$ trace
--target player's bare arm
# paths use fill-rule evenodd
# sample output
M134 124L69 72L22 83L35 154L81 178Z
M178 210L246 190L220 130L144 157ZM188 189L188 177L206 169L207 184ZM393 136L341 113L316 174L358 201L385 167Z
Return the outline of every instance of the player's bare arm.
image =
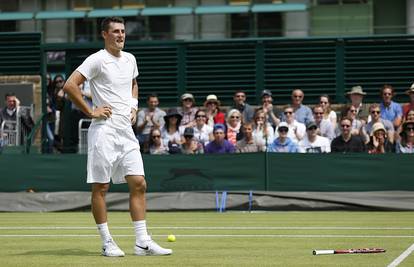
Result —
M136 79L132 79L132 97L133 99L137 99L138 97L138 85ZM136 106L132 107L131 108L131 124L135 124L136 123L137 115L137 111L138 107Z
M84 113L91 118L96 118L105 119L109 118L112 114L112 110L109 105L105 105L101 107L98 107L93 110L90 108L83 98L81 90L79 86L85 82L86 78L78 71L74 71L68 79L65 84L63 89L67 94L70 100Z

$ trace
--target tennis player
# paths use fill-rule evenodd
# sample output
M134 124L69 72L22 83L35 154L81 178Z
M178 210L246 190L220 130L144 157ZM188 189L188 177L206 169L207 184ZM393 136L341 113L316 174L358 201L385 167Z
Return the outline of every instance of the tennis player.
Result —
M87 183L92 184L92 212L103 243L102 256L121 257L126 254L116 245L108 229L105 195L109 188L110 179L115 184L128 183L130 195L129 203L130 207L130 213L134 226L136 237L136 243L134 249L136 255L171 255L173 250L163 248L154 242L148 234L145 220L146 206L145 194L146 190L146 182L139 144L134 135L131 125L135 123L138 106L138 85L136 81L138 74L136 59L132 54L122 51L125 43L125 30L124 19L117 17L104 18L101 25L105 48L88 57L71 75L64 86L64 90L75 105L93 120L88 132ZM79 87L85 80L89 81L92 95L93 109L83 100Z

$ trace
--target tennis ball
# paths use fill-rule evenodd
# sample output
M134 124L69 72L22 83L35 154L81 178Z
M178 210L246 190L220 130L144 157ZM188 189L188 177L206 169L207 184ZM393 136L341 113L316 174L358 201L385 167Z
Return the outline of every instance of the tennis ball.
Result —
M175 235L170 234L170 236L169 234L167 238L168 242L175 242L176 240L176 239Z

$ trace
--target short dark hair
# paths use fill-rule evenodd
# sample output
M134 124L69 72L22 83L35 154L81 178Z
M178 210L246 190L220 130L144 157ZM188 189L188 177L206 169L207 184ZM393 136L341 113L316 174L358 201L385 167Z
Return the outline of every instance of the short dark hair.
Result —
M125 24L124 19L121 17L106 17L106 18L102 20L101 25L101 30L107 32L109 28L109 24L113 22L116 23L118 23Z
M17 95L13 92L9 92L5 94L5 100L7 100L7 98L12 96L16 96Z
M146 99L148 102L150 98L157 98L158 100L158 95L156 93L152 93L148 95Z

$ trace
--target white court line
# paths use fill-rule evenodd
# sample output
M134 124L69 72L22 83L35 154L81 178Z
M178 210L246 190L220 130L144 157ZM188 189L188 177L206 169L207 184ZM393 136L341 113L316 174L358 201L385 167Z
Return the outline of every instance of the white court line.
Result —
M414 251L414 243L400 255L392 262L386 267L395 267L397 266L407 257Z
M414 227L334 227L312 226L308 227L294 226L292 227L264 226L242 227L232 226L215 227L181 226L156 226L154 227L148 227L148 229L178 229L189 230L414 230ZM96 226L44 226L40 227L22 226L1 226L0 230L67 230L90 229L96 229ZM132 226L121 227L123 226L111 226L110 229L133 229Z
M300 234L296 235L276 234L238 234L184 234L178 234L177 237L188 237L192 238L207 237L205 238L212 237L216 238L219 237L227 238L225 237L234 238L297 238L414 238L414 235L310 235ZM62 237L99 237L99 234L0 234L0 238L5 237ZM135 235L125 235L120 234L111 236L118 237L135 237ZM166 234L162 235L150 235L156 237L164 237L168 235Z

